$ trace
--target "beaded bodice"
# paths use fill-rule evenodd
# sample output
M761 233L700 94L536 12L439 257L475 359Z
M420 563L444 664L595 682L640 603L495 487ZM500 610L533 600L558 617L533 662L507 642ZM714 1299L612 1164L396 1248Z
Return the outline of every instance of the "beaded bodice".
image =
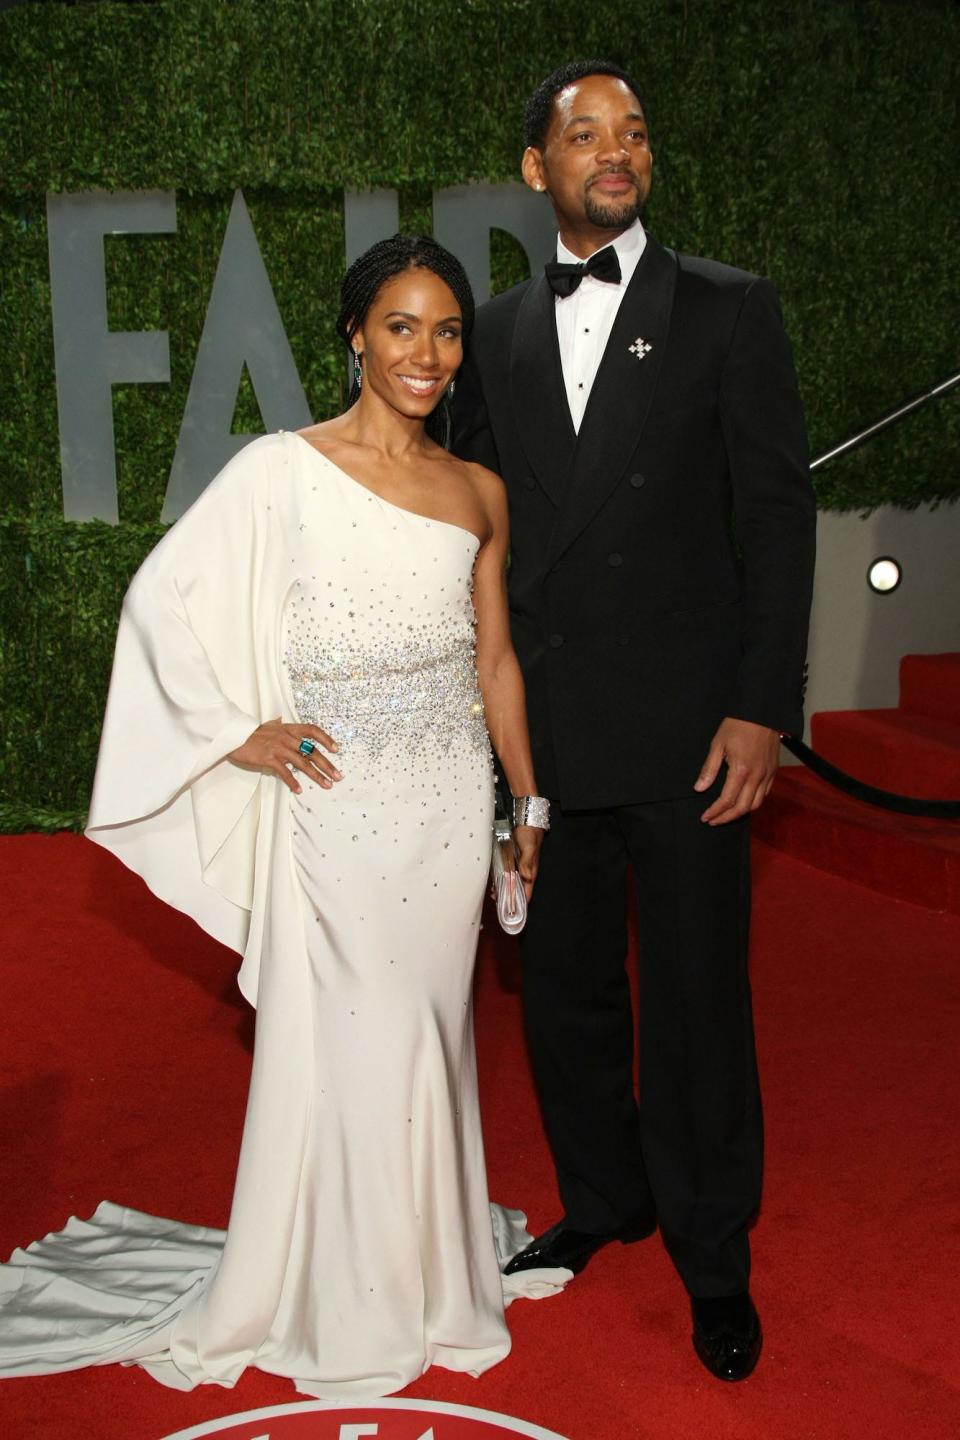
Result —
M471 597L473 565L480 542L469 531L394 507L318 456L336 494L326 513L334 523L317 527L316 546L306 545L310 573L300 573L291 585L284 614L283 658L298 718L328 730L344 751L361 748L376 760L394 742L410 755L427 748L446 750L457 741L485 749L488 744L474 661L475 619Z

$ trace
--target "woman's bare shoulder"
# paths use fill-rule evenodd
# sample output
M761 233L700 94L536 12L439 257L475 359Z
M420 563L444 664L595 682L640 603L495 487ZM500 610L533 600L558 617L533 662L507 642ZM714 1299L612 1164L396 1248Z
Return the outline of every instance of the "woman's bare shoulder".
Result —
M337 416L330 420L319 422L292 432L298 438L305 441L323 453L327 454L343 447L343 439L341 435L343 416Z
M446 458L448 463L452 466L461 482L482 500L505 492L504 483L498 475L477 462L465 460L450 454Z
M498 518L506 509L507 503L505 483L499 475L479 463L470 461L460 461L466 481L490 515L492 520Z

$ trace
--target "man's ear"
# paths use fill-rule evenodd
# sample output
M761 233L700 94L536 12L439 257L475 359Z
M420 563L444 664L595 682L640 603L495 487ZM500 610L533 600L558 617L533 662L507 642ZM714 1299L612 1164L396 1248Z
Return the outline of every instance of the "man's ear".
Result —
M521 174L526 184L533 190L537 192L543 192L547 190L542 154L536 147L526 147L521 162Z

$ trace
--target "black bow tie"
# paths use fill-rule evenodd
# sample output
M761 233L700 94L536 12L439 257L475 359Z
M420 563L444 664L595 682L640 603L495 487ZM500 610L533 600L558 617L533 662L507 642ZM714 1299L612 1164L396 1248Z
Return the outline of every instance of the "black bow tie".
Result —
M614 245L609 245L594 253L585 263L566 263L555 261L548 262L545 267L545 277L553 290L559 297L567 297L575 292L585 275L591 275L600 280L619 284L621 280L621 268Z

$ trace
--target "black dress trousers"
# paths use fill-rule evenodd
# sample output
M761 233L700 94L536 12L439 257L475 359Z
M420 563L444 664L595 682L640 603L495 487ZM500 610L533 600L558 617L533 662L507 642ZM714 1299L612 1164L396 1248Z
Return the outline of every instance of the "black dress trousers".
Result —
M720 786L707 794L592 811L566 811L554 803L522 949L526 1018L533 1065L568 1224L598 1234L655 1214L669 1252L692 1296L721 1296L747 1290L749 1277L748 1225L759 1204L762 1169L762 1124L747 963L749 912L749 821L710 828L699 819ZM638 910L640 947L639 1102L634 1087L634 1024L627 971L627 866L632 867Z

